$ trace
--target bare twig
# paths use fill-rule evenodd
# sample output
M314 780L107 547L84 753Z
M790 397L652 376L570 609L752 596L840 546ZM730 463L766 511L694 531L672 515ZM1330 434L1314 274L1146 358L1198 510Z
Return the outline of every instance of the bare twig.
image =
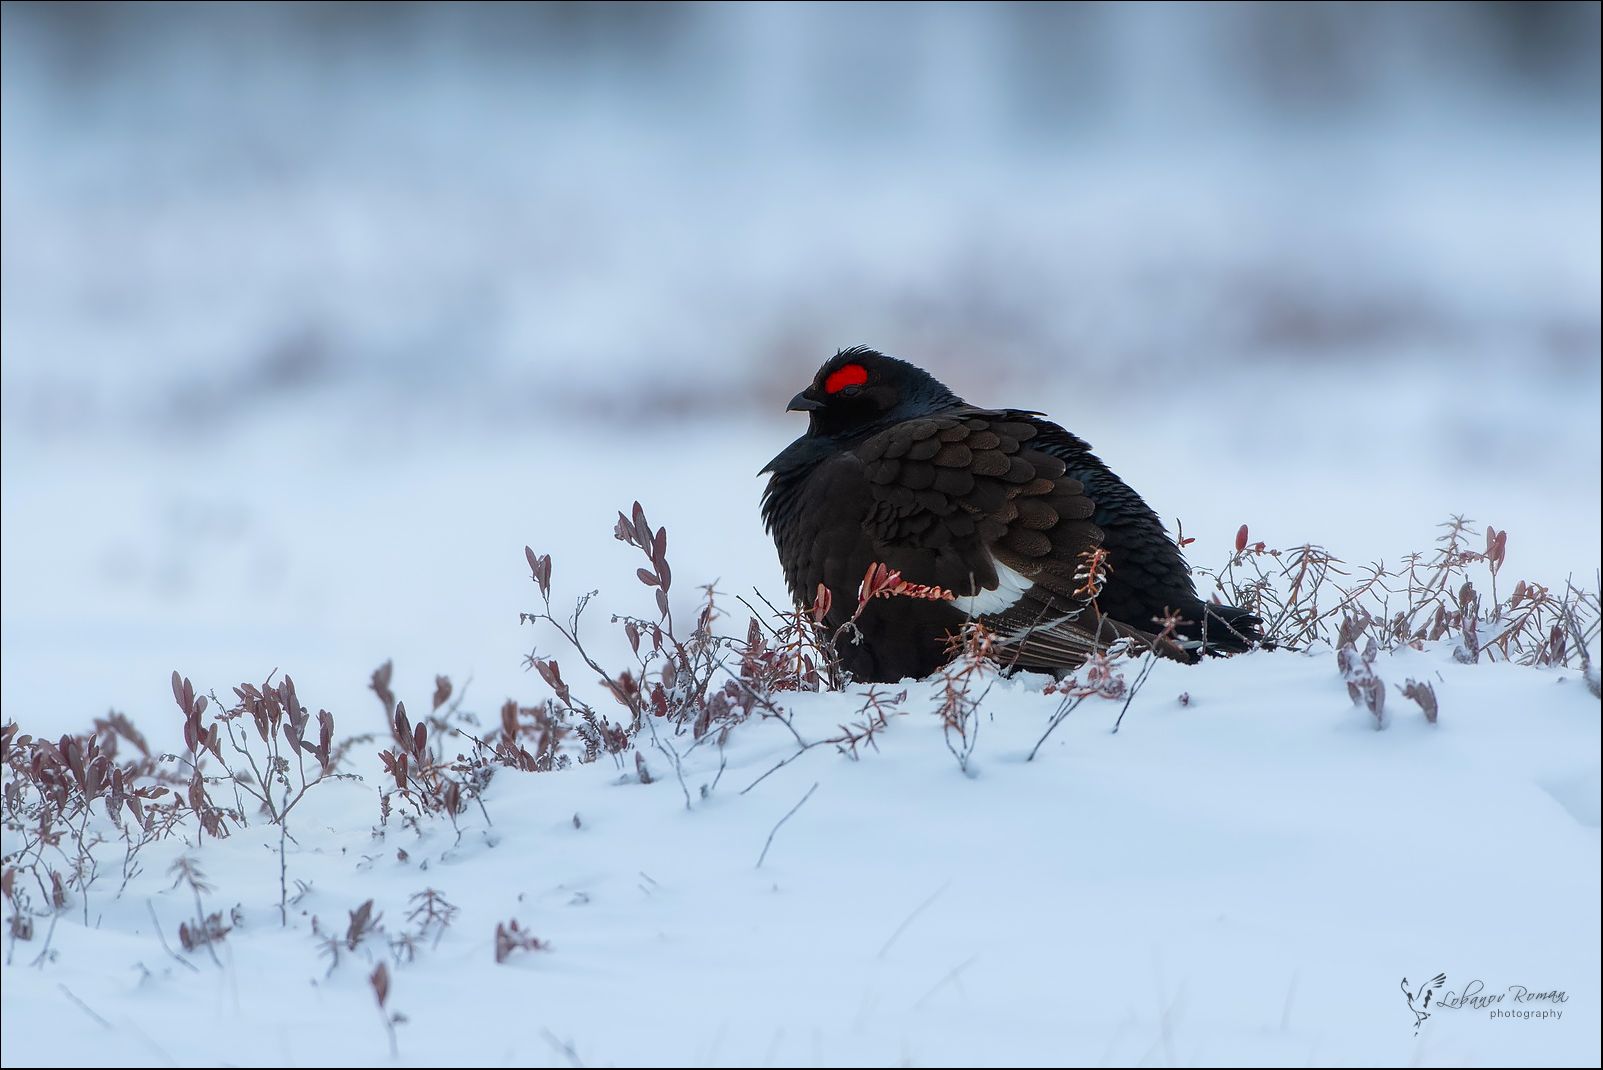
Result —
M103 1028L109 1030L113 1028L111 1024L91 1008L81 999L77 996L63 983L58 983L57 988Z
M193 972L199 972L197 966L175 953L165 939L164 933L151 901L147 898L147 908L149 912L158 938L165 952L172 958Z
M789 820L813 794L820 784L816 781L798 802L776 824L769 834L764 847L754 868L761 868L770 847L779 828Z
M890 936L877 953L876 958L883 959L892 946L922 913L926 910L950 887L952 881L948 880L910 913Z

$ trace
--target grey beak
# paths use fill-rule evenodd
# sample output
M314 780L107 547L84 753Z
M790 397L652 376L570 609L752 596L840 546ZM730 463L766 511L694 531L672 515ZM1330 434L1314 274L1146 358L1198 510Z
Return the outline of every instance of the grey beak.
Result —
M803 391L794 396L789 403L786 411L804 411L809 412L817 410L823 407L823 403L805 396L807 392Z

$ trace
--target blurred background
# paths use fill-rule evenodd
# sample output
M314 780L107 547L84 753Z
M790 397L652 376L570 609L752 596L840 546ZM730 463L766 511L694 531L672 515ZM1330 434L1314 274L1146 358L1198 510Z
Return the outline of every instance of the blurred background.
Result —
M420 702L436 671L471 677L481 706L537 692L518 660L538 638L516 622L533 600L521 547L552 552L565 596L601 587L603 608L647 609L610 518L636 498L668 529L681 598L701 582L783 598L771 546L757 521L758 469L803 427L783 404L836 348L864 342L926 366L975 403L1041 408L1084 436L1215 564L1242 522L1273 546L1318 541L1358 563L1424 548L1453 511L1510 530L1509 569L1547 582L1596 581L1600 474L1599 4L1565 4L179 4L4 4L0 76L0 507L0 702L28 731L81 726L110 707L164 716L172 667L216 687L287 668L309 702L378 716L365 675L387 656Z

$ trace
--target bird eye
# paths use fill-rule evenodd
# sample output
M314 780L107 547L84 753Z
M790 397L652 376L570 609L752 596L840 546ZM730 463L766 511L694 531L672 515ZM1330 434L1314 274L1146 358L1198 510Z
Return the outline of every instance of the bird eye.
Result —
M849 387L864 384L868 377L866 370L862 364L851 363L843 366L830 374L825 380L824 389L827 394L834 395Z

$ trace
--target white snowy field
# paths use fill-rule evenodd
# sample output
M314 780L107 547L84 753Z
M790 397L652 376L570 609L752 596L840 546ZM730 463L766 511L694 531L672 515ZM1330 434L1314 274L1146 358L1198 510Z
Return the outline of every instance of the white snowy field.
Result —
M972 778L947 753L926 683L861 762L820 747L741 794L797 744L778 724L748 723L732 733L724 774L707 746L685 764L691 809L664 758L647 747L651 785L608 760L551 774L499 773L458 837L441 821L375 836L383 776L371 748L355 762L364 781L320 786L293 828L287 873L310 887L280 928L276 838L261 824L197 846L157 844L121 895L112 872L58 916L44 964L45 921L3 968L5 1064L366 1064L391 1058L367 975L389 960L401 1064L1464 1064L1591 1065L1599 1059L1599 705L1575 672L1457 663L1440 647L1383 659L1393 721L1384 732L1350 702L1329 650L1157 668L1114 736L1118 703L1089 700L1025 763L1057 703L1033 676L998 683L985 703ZM723 422L663 438L584 436L573 421L489 437L387 433L312 404L236 425L211 448L149 440L117 450L8 438L5 453L5 713L34 734L82 729L110 706L128 713L160 746L179 747L170 669L217 689L288 670L308 705L333 710L341 734L384 729L366 673L393 656L399 696L422 709L437 670L469 685L467 707L489 717L505 696L533 703L545 692L519 662L532 646L563 659L551 636L516 622L537 604L521 545L554 554L557 601L600 587L588 620L600 650L621 653L605 614L645 609L631 551L610 538L612 511L637 495L669 536L681 609L704 579L730 594L780 591L771 545L756 522L757 466L795 431L795 417ZM1510 530L1508 576L1587 575L1597 500L1568 492L1574 472L1536 467L1523 478L1482 479L1449 456L1394 469L1384 433L1353 434L1328 468L1317 450L1281 458L1226 440L1208 475L1125 437L1109 413L1076 424L1166 514L1180 514L1198 564L1220 561L1239 522L1274 544L1321 540L1360 562L1426 546L1436 520L1456 508ZM1491 1008L1439 1009L1417 1033L1399 985L1440 974L1448 992L1564 991L1565 1002L1505 1008L1563 1011L1559 1018L1492 1019ZM152 908L170 945L195 905L166 869L186 849L213 885L204 909L240 912L218 955L164 951ZM408 930L409 897L432 887L461 910L443 938L396 964L386 941ZM383 913L385 930L330 967L310 926L339 931L367 898ZM796 723L808 739L830 736L862 703L854 692L795 698ZM512 918L551 946L495 963L494 928ZM1443 712L1434 727L1395 690L1411 678L1434 682ZM1199 386L1174 413L1215 412L1226 402ZM1260 434L1292 442L1294 415L1264 414ZM1551 431L1562 440L1593 412L1584 398ZM813 789L756 868L769 832ZM1355 392L1351 411L1403 420Z
M650 606L611 524L636 499L668 535L678 615L713 581L739 633L739 595L785 600L772 544L758 522L759 468L803 428L782 406L836 347L866 343L924 365L976 404L1038 408L1082 436L1192 544L1193 565L1221 564L1241 523L1272 547L1322 544L1356 568L1423 550L1452 513L1509 532L1502 583L1599 585L1602 255L1595 13L1553 8L1505 49L1524 5L251 6L71 8L5 3L0 74L0 708L26 732L52 738L119 710L166 750L182 746L171 670L218 691L280 671L345 734L386 731L368 673L393 658L396 692L417 711L445 672L480 716L548 695L522 659L536 647L601 704L551 632L517 622L537 601L522 547L553 555L555 606L596 589L587 639L611 663L627 649L606 616ZM500 772L457 834L439 820L375 835L383 775L373 746L354 756L361 780L319 786L293 823L287 875L307 886L281 927L277 838L259 821L221 841L157 843L121 895L112 869L0 957L0 1057L8 1065L1599 1064L1600 707L1576 671L1458 663L1439 645L1381 658L1393 722L1382 732L1351 702L1329 649L1157 667L1114 735L1118 704L1090 699L1026 762L1057 704L1038 677L995 684L968 777L945 747L927 681L860 762L820 746L742 793L797 746L773 721L738 726L725 757L696 748L679 780L648 745L652 784L607 760L554 773ZM217 955L177 950L195 901L167 872L182 851L207 873L206 911L239 912ZM404 963L387 950L427 887L460 909ZM793 699L798 731L826 738L862 704L858 690ZM371 898L384 929L330 965L315 939ZM1443 974L1442 995L1504 996L1496 1005L1440 1006L1417 1029L1402 990ZM513 918L550 947L495 962L495 926ZM398 1059L366 978L389 961ZM1396 687L1433 681L1442 715L1432 727Z
M607 761L552 774L500 773L457 837L443 821L378 835L374 780L317 788L287 856L292 891L304 884L286 931L278 923L276 838L260 826L188 851L212 884L204 909L240 912L217 957L164 951L151 911L171 944L195 905L165 874L179 844L160 844L121 897L109 883L60 917L46 965L29 966L44 937L16 947L3 984L7 1065L373 1065L391 1060L368 974L389 960L401 1065L1595 1065L1599 1055L1599 706L1575 673L1456 663L1439 648L1382 659L1384 678L1433 680L1443 711L1435 727L1398 696L1385 732L1349 703L1330 655L1258 654L1197 667L1159 666L1113 735L1118 702L1088 701L1026 762L1056 703L1035 677L997 683L988 700L969 777L946 750L929 685L914 685L907 707L859 762L818 747L741 793L797 746L777 723L748 723L732 735L723 772L712 746L692 750L683 770L691 807L660 753L647 749L651 784ZM410 896L432 888L461 910L443 935L397 966L386 942L409 929ZM1441 973L1449 1003L1468 990L1505 996L1500 1008L1439 1007L1417 1032L1401 988ZM338 935L365 899L382 912L384 931L330 962L311 934L312 919ZM815 739L857 710L854 694L797 697L796 723ZM550 945L495 963L493 929L511 918ZM1491 1009L1557 1011L1556 1017L1492 1018ZM1518 991L1564 993L1562 1001L1513 1002Z
M379 937L328 969L310 922L343 932L348 912L373 898L390 936L405 932L410 895L435 887L462 911L438 945L391 969L401 1064L1465 1064L1590 1065L1599 1061L1599 705L1573 672L1456 663L1440 648L1383 660L1394 722L1381 733L1350 702L1330 652L1261 654L1194 667L1160 666L1112 736L1116 704L1091 701L1063 724L1033 764L1022 761L1057 705L1037 677L1001 683L986 701L972 779L958 772L921 684L874 752L856 764L822 747L740 795L796 744L778 725L736 729L716 791L717 756L698 750L686 767L693 809L655 751L650 786L608 761L550 774L499 773L460 839L439 823L374 838L382 773L371 749L356 760L363 782L318 788L289 851L289 877L311 886L282 930L273 835L260 825L192 849L213 887L205 910L241 911L218 956L162 950L151 908L171 945L194 905L166 874L178 843L158 845L121 896L110 874L59 915L43 965L44 921L0 973L5 1065L369 1064L390 1059L367 974L390 954ZM610 538L613 513L637 497L668 532L681 612L704 580L730 595L781 592L772 546L757 521L758 467L798 430L795 414L633 430L557 416L516 432L409 428L351 416L352 396L342 393L263 409L203 435L132 437L106 432L52 440L13 426L3 439L3 708L28 733L80 731L110 707L128 713L159 746L179 748L170 670L217 689L287 670L308 704L334 711L341 734L384 730L367 672L394 657L399 695L421 709L438 671L469 687L467 707L489 717L506 696L531 704L546 693L520 661L533 646L562 658L551 636L516 622L537 600L521 547L553 554L559 599L600 589L589 617L599 650L622 653L605 614L645 608L632 551ZM1075 409L1071 390L1033 399L1083 434L1167 516L1183 521L1196 564L1221 562L1240 522L1273 545L1322 542L1354 562L1397 561L1455 510L1510 531L1507 576L1595 584L1595 392L1555 396L1520 378L1427 384L1400 368L1383 393L1349 374L1244 374L1159 395L1167 436L1131 435L1125 408ZM1438 1010L1416 1035L1401 985L1443 973L1450 991L1564 990L1560 1019L1492 1019L1488 1009ZM1398 447L1427 388L1478 430L1449 449ZM1218 437L1205 464L1184 450L1240 397L1239 379L1268 401L1245 429ZM861 704L855 694L798 697L796 721L808 739L831 735ZM494 962L494 926L514 917L551 949ZM1433 727L1394 689L1412 678L1434 681L1443 714ZM1529 464L1498 418L1539 405L1550 419L1513 435L1554 463ZM976 401L1008 403L1006 386L948 376ZM817 786L753 868L774 823ZM1348 414L1309 436L1307 411Z

